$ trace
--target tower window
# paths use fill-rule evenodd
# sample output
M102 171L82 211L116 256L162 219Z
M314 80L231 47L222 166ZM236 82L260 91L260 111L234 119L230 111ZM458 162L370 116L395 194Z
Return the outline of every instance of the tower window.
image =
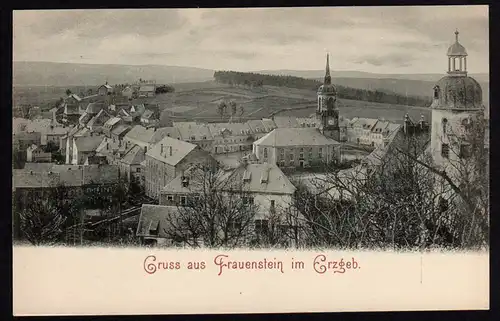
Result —
M441 153L442 157L447 158L449 158L449 145L443 143L441 147Z
M267 148L264 148L264 158L267 158L268 156L268 152Z
M434 99L438 99L439 98L439 94L440 90L439 86L435 86L434 89Z
M472 153L471 152L471 145L469 144L464 143L460 145L460 157L464 159L468 158L470 157Z
M443 134L447 133L446 132L446 128L447 122L448 122L446 118L443 118L442 120Z

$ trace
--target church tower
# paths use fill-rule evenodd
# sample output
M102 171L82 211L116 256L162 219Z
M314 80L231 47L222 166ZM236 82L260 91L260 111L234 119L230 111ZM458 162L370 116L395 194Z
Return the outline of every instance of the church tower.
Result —
M482 88L474 78L467 76L467 51L459 42L458 36L459 32L455 31L455 41L449 48L447 53L448 59L448 70L447 75L440 79L434 87L432 108L431 140L431 152L434 165L443 171L459 185L464 179L464 173L474 173L482 168L481 160L477 158L483 155L485 126L484 121L484 107L482 103ZM470 180L471 176L465 179Z
M326 136L340 142L339 114L336 102L336 88L331 82L331 78L329 64L329 56L327 53L326 70L323 85L319 86L317 94L318 98L316 114L320 124L319 130Z

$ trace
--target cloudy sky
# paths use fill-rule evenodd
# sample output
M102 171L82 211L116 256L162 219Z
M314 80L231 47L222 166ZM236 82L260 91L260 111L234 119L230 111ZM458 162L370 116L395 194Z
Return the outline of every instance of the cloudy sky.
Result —
M401 7L248 8L240 9L158 9L39 11L14 11L14 26L13 55L15 61L42 61L109 64L157 64L243 71L273 69L316 70L324 68L325 52L330 52L332 70L353 70L386 73L441 73L447 68L446 49L454 40L456 27L460 32L460 42L469 50L468 66L469 72L488 72L488 7L483 6L413 7Z

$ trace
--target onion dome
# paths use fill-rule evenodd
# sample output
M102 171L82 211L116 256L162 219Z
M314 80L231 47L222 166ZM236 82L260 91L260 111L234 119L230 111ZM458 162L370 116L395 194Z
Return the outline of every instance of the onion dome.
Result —
M483 109L482 100L482 89L479 83L474 78L466 76L461 77L451 76L445 76L437 82L434 88L434 99L431 108L438 109L469 110L474 110Z

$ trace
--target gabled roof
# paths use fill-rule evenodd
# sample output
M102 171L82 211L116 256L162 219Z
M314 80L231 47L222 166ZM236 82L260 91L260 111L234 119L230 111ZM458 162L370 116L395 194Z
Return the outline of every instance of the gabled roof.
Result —
M243 183L243 190L250 192L268 194L293 194L297 190L284 173L274 164L258 164L245 164L235 169L228 179L236 184L240 184Z
M375 125L378 120L377 119L363 118L355 118L351 121L351 125L354 127L358 127L369 130Z
M103 109L101 109L98 113L98 114L93 117L87 124L87 126L91 127L97 124L96 122L100 122L103 124L106 122L105 119L108 119L112 117Z
M208 126L210 129L210 131L214 137L218 136L222 136L225 131L231 136L236 136L249 135L253 133L251 128L248 123L209 123Z
M109 89L113 89L113 87L107 84L103 84L105 85L102 85L98 88L104 87L109 90Z
M125 132L129 130L131 128L130 126L125 124L120 124L122 125L119 125L113 129L111 131L112 134L117 135L121 135Z
M84 136L80 137L75 137L75 141L76 147L77 147L79 152L85 152L96 151L97 147L100 145L104 138L103 136Z
M146 159L145 158L144 149L137 145L134 145L123 157L121 161L122 162L129 165L137 165Z
M181 161L192 151L198 147L196 145L179 140L168 137L164 137L161 141L155 144L151 149L147 151L146 155L151 157L162 162L175 166ZM163 147L163 154L162 151L162 145ZM171 149L172 153L169 153Z
M79 102L80 101L83 99L76 94L73 94L73 93L69 95L68 98L72 98Z
M86 112L80 116L79 120L79 124L83 126L86 126L88 122L92 119L92 115Z
M180 138L180 134L177 128L170 127L152 128L146 128L140 125L136 125L126 134L124 138L131 141L135 143L149 144L153 144L158 142L164 137Z
M90 114L96 114L103 109L104 109L104 103L96 102L92 102L87 105L86 112Z
M189 124L181 126L176 128L182 140L188 141L209 140L213 139L211 131L206 124L198 124Z
M271 146L275 147L286 146L311 146L334 145L338 145L340 143L323 135L315 128L278 128L275 129L258 140L253 143L256 145Z
M142 115L141 117L145 119L149 119L153 117L154 118L158 118L158 114L154 111L147 109Z
M105 122L104 126L108 127L112 127L113 126L122 120L120 117L113 117L109 119Z
M159 205L143 204L140 213L138 226L136 231L136 235L144 237L153 236L150 232L153 231L157 232L157 235L154 235L155 237L166 238L168 237L167 231L172 227L171 223L178 215L178 208L175 206L163 206Z

